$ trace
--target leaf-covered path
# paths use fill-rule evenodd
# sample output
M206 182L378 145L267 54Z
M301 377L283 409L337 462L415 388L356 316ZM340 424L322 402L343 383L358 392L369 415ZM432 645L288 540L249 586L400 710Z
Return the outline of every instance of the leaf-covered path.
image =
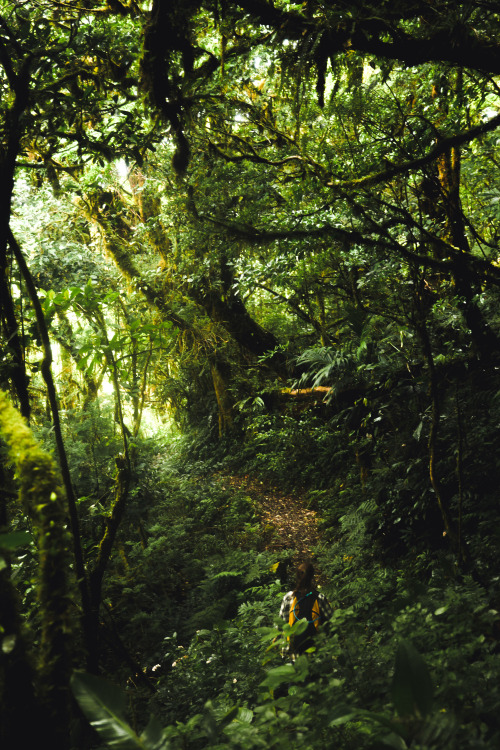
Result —
M313 548L319 543L321 535L318 525L317 511L307 508L304 492L299 490L292 494L286 493L270 483L257 479L249 475L224 476L223 482L226 487L232 487L236 491L243 491L252 501L260 514L266 549L275 552L293 553L290 560L294 564L311 557Z

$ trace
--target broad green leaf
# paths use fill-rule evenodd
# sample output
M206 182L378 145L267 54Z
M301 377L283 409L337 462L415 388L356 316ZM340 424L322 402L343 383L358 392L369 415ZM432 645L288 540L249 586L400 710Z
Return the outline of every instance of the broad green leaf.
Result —
M388 729L392 732L397 730L397 724L389 719L384 715L361 709L344 704L339 704L332 709L329 716L330 721L328 726L332 727L351 722L368 721L378 724Z
M283 631L287 637L295 636L301 634L307 630L308 622L306 618L303 618L295 622L292 626L291 626L286 623L284 626Z
M153 716L139 739L144 742L144 746L150 750L160 749L164 740L164 731L159 721Z
M340 704L331 709L329 716L330 720L328 726L331 727L342 725L351 721L355 721L357 717L357 709L348 705Z
M417 427L414 431L413 434L413 438L414 436L415 440L419 441L421 436L423 425L423 421L420 421L419 425Z
M442 606L434 611L434 615L437 616L439 616L443 614L447 611L448 607L446 606Z
M280 631L273 627L264 626L256 628L256 632L260 635L262 642L266 642L270 640L273 640L280 637L281 635Z
M236 706L228 711L220 721L220 727L224 727L230 723L238 717L239 712L239 708Z
M124 693L117 687L103 679L87 673L79 672L72 675L71 682L71 689L81 709L91 724L110 748L117 750L144 750L150 746L140 739L124 718L126 702Z
M27 531L21 531L19 532L13 532L0 534L0 548L7 549L14 549L21 546L31 543L33 540L31 534Z
M395 664L395 669L391 688L391 692L394 705L398 714L406 717L418 714L425 717L431 712L433 703L433 692L431 680L426 664L411 642L403 640L398 647Z
M254 714L252 710L244 707L240 707L238 713L236 720L245 723L251 723L253 719Z
M262 681L261 685L274 689L285 682L294 680L296 674L294 666L291 664L286 664L272 669L267 673L266 678Z

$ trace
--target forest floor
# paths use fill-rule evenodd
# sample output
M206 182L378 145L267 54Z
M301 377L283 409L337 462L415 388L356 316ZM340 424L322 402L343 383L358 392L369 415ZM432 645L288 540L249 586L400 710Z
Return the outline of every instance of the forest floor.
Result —
M224 486L243 492L251 499L260 517L263 530L265 549L274 552L283 552L289 564L295 567L303 561L313 558L313 549L321 540L321 534L318 524L317 512L307 507L306 490L297 490L292 493L287 493L268 482L257 479L249 475L225 475L223 478ZM318 569L316 577L319 583L323 582L321 573Z

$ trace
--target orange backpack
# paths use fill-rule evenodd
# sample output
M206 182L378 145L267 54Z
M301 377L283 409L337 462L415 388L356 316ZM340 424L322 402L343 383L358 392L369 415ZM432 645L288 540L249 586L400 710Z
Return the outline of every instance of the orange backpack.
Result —
M320 625L321 615L318 597L311 591L303 597L294 596L290 607L289 618L289 626L294 625L298 620L307 619L308 625L307 629L302 633L296 636L293 636L292 649L295 653L301 653L312 645L312 638L316 633Z

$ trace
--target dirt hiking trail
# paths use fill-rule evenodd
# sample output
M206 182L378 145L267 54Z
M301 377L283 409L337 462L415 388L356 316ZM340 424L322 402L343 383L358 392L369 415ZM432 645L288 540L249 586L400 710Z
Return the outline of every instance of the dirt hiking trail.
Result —
M313 557L312 550L321 541L321 533L318 527L318 519L316 511L307 508L304 491L297 490L292 493L287 493L268 482L254 478L250 475L228 475L219 477L225 488L230 487L237 491L242 491L251 498L261 518L266 549L273 552L293 553L290 565L295 566L306 559ZM317 570L318 583L323 583L321 572Z

